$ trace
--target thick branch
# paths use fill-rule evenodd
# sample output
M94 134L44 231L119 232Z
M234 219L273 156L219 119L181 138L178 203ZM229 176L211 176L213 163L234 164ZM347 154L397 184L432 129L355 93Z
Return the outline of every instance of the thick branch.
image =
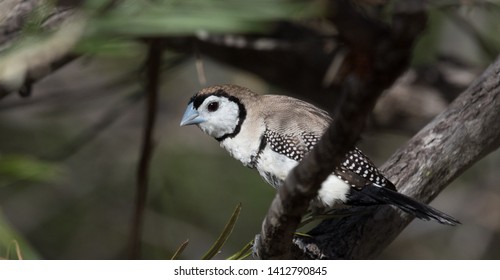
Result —
M355 11L349 1L331 1L335 12L332 19L338 27L340 34L351 48L355 68L342 87L342 93L345 98L334 118L335 120L312 151L292 170L275 198L263 223L260 237L256 239L255 250L257 256L261 258L290 258L292 238L302 216L308 208L309 202L315 196L321 184L341 162L348 150L352 149L361 132L378 96L398 77L407 66L413 40L423 28L425 21L425 14L422 9L398 15L394 18L392 31L381 24L373 24ZM355 33L359 36L350 36Z
M400 192L424 202L429 202L452 181L475 162L499 147L500 141L500 57L496 62L441 114L414 137L388 160L382 169L389 179L394 182ZM397 237L400 232L410 223L413 217L387 206L376 208L365 214L334 220L325 221L312 231L313 238L299 238L295 240L300 250L295 251L297 258L360 259L374 258Z

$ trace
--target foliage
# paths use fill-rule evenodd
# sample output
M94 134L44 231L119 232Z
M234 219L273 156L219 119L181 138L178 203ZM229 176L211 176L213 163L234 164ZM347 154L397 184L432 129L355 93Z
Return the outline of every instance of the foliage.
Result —
M55 180L61 172L61 171L57 164L41 160L28 155L0 155L0 182L5 181L3 182L22 180L32 182L49 182Z
M96 33L118 34L137 37L173 35L184 35L193 34L200 31L217 32L246 32L265 31L267 25L277 20L291 20L308 17L319 13L318 7L306 1L274 0L256 0L252 1L238 0L180 0L140 1L117 1L114 7L105 12L103 16L99 16L90 23L90 30ZM102 11L107 4L103 1L88 1L86 6L89 11Z
M0 259L39 259L38 255L31 247L28 242L25 241L23 237L11 229L10 225L3 217L0 211Z

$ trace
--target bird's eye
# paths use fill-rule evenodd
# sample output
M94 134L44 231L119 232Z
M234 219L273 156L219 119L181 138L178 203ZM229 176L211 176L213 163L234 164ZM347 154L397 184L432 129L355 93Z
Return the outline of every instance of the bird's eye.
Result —
M209 112L213 112L217 110L219 107L219 103L217 102L212 102L208 104L207 108Z

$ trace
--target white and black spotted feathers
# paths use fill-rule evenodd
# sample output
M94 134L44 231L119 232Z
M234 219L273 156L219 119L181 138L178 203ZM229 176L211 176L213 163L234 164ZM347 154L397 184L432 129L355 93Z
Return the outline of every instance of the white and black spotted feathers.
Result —
M257 169L262 178L274 187L279 188L291 169L312 149L332 120L326 112L306 102L286 96L272 95L259 95L245 88L233 85L222 85L205 88L192 97L180 125L196 124L206 133L214 138L234 157L248 167ZM394 185L386 179L368 158L359 149L355 148L346 154L345 160L322 185L316 198L312 203L313 208L329 209L343 205L363 205L390 204L421 219L434 219L441 223L453 225L459 223L455 219L428 206L396 192Z

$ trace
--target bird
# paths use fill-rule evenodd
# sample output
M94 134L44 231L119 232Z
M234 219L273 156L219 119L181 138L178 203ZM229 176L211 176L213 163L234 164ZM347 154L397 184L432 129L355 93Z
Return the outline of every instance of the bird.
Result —
M191 97L179 126L196 125L206 134L214 138L234 158L240 161L243 165L256 170L265 181L276 189L280 188L288 174L315 145L333 120L327 112L305 101L284 95L270 95L258 94L247 88L232 84L225 84L205 87ZM425 220L434 220L445 225L456 225L461 223L451 216L398 192L394 184L386 178L360 149L355 147L346 153L343 161L322 184L316 197L310 203L310 208L317 212L352 206L391 205L418 218Z

